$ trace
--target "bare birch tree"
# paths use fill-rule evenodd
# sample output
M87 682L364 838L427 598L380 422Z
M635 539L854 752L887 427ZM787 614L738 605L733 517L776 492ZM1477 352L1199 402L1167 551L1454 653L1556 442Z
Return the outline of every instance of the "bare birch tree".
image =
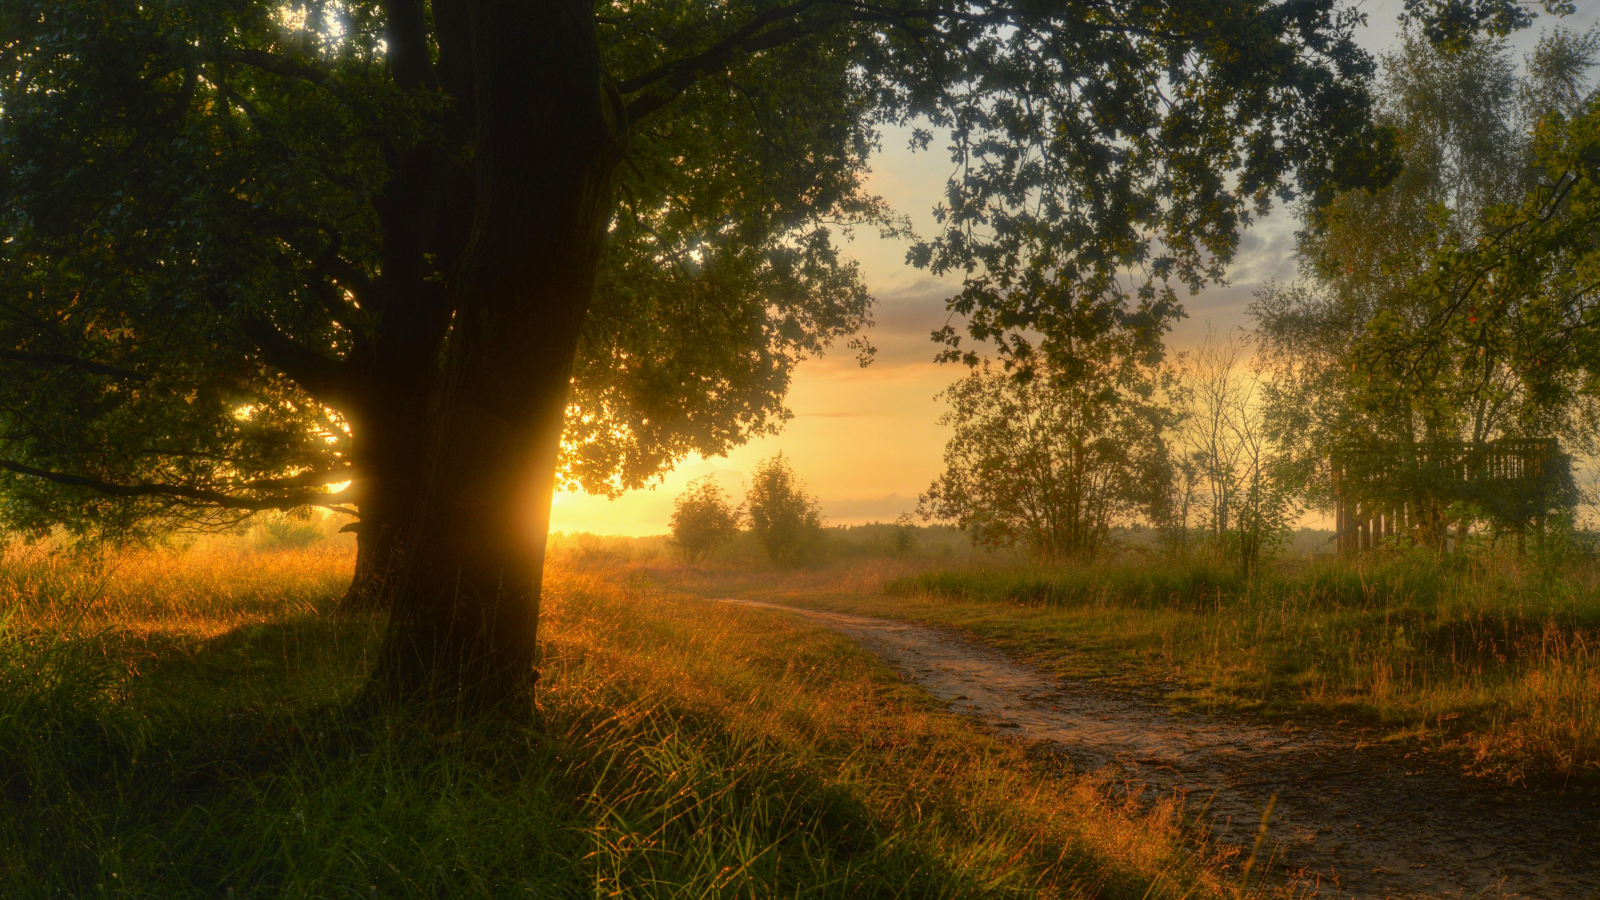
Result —
M1222 335L1212 330L1197 349L1181 357L1178 395L1182 416L1173 441L1192 471L1189 482L1181 487L1185 501L1192 495L1207 549L1218 561L1232 560L1249 572L1281 542L1300 507L1287 479L1280 475L1278 456L1266 430L1262 412L1263 373L1251 363L1251 336L1238 332ZM1184 509L1183 529L1188 530L1188 505Z

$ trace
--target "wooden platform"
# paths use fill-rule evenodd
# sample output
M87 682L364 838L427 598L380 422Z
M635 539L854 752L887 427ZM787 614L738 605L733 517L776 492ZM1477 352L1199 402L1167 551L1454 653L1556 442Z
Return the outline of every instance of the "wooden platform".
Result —
M1334 475L1336 550L1342 556L1356 555L1399 540L1414 542L1426 534L1437 540L1446 534L1451 507L1461 501L1470 502L1499 523L1520 533L1542 527L1551 507L1556 480L1568 465L1557 440L1546 438L1520 438L1480 443L1456 442L1350 449L1334 454Z

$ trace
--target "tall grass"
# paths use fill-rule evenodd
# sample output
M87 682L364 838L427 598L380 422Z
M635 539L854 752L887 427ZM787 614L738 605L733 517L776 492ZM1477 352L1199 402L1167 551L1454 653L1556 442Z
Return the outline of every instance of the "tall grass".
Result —
M370 664L379 623L327 617L350 561L339 554L300 551L261 555L129 557L96 574L55 560L11 561L0 584L0 896L12 897L769 897L1203 897L1236 895L1215 868L1190 856L1170 810L1136 812L937 711L840 638L763 611L730 609L628 589L593 571L552 575L537 722L471 721L451 730L422 726L401 713L356 721L342 711Z
M1137 683L1175 682L1181 695L1200 703L1279 712L1314 712L1383 726L1391 733L1417 735L1462 754L1469 767L1510 777L1600 778L1600 571L1586 563L1549 567L1502 559L1453 562L1418 554L1347 566L1332 562L1270 570L1251 580L1208 565L1115 565L1062 569L943 570L890 579L885 586L894 607L934 622L969 629L1071 674L1118 678Z

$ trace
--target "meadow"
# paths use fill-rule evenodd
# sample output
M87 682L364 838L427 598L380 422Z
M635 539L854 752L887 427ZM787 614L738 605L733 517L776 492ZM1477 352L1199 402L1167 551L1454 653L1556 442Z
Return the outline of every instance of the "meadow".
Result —
M420 721L401 709L357 716L346 706L371 662L381 622L330 614L352 564L347 548L325 541L297 549L113 554L94 559L13 552L0 567L0 890L5 898L684 897L1034 897L1201 898L1251 895L1230 874L1241 860L1218 857L1182 825L1173 805L1114 802L1092 782L946 714L841 637L770 612L729 608L649 585L627 566L572 560L551 569L538 707L527 720Z
M1470 772L1514 783L1600 783L1600 565L1583 558L1556 560L1501 555L1449 558L1419 553L1374 557L1355 564L1332 561L1275 563L1251 579L1226 566L1136 557L1086 566L1039 567L1011 562L912 560L820 569L762 580L734 567L677 577L686 591L737 595L830 610L906 619L958 630L1064 677L1103 681L1157 694L1179 708L1234 711L1268 719L1298 718L1350 727L1359 741L1390 742L1405 750L1425 750Z

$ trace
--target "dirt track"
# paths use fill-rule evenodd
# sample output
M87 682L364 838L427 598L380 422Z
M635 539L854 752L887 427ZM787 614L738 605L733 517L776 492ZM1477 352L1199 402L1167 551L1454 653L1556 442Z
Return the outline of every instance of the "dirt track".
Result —
M1175 715L1146 699L1093 684L1066 682L946 632L908 623L739 600L724 602L783 610L844 633L954 709L1027 742L1063 752L1078 770L1107 772L1122 787L1183 794L1187 806L1218 841L1249 845L1253 840L1270 797L1277 796L1267 829L1276 867L1287 876L1299 875L1316 897L1385 898L1600 898L1600 800L1556 793L1502 789L1372 750L1352 750L1349 740L1331 732L1280 729L1224 717Z

